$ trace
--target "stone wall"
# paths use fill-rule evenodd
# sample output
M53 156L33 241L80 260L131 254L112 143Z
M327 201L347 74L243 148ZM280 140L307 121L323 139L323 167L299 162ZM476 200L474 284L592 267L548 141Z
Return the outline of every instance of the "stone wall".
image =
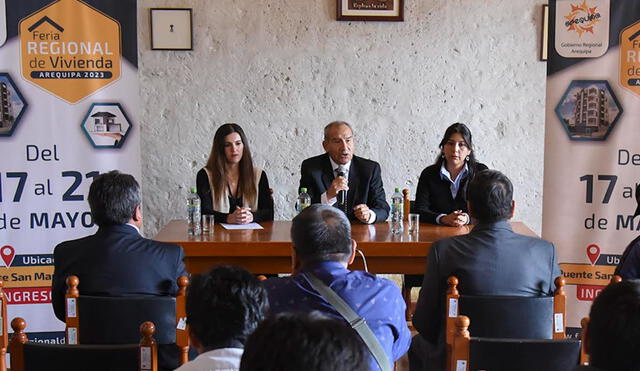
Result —
M356 154L380 162L386 193L390 196L395 186L415 190L421 170L433 162L439 152L438 144L446 127L457 121L467 123L473 132L478 160L509 175L515 186L516 218L540 233L542 196L545 76L546 63L538 61L542 1L520 0L405 0L405 22L336 22L336 0L286 0L264 1L234 0L140 0L139 5L139 71L141 95L142 180L146 235L153 236L168 220L185 217L185 201L189 187L195 186L195 174L207 160L215 129L226 121L239 123L247 134L256 165L265 169L274 192L277 220L293 217L301 160L322 152L322 127L332 120L344 120L355 126ZM149 7L193 7L193 51L150 51Z

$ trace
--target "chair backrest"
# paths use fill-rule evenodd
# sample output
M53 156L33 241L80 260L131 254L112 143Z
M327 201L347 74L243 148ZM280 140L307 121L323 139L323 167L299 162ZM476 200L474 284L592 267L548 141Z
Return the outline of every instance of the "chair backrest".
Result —
M481 337L500 338L561 339L565 337L565 328L566 296L564 290L565 280L559 276L556 280L556 292L554 296L527 297L517 296L482 296L460 295L457 289L458 281L457 277L451 276L448 281L446 308L446 326L447 344L451 344L454 331L456 317L461 314L467 316L473 320L472 330L473 334Z
M459 313L467 316L474 320L469 330L476 336L498 338L519 338L552 339L553 297L524 297L502 296L489 297L477 296L468 296L462 295L459 300Z
M81 295L78 300L78 313L91 315L79 315L79 333L78 344L135 344L139 339L138 331L140 324L146 321L150 321L156 324L157 331L155 337L158 344L171 344L176 342L175 319L176 301L174 297L113 297L87 296Z
M141 325L139 333L142 338L134 344L122 345L57 345L28 342L28 338L24 331L27 323L21 318L17 317L10 323L14 331L10 345L11 371L39 371L43 370L56 371L83 371L87 370L100 371L120 370L125 371L157 371L157 345L152 337L156 327L150 322L146 322Z
M503 371L511 370L528 371L565 371L574 369L579 363L581 348L580 340L574 339L507 339L471 337L468 330L470 319L464 315L456 318L456 331L454 338L452 352L453 356L448 363L448 369L457 371L466 370L480 370Z
M178 279L179 290L176 297L161 296L117 297L79 295L77 288L80 280L75 276L70 276L67 280L68 287L66 308L67 312L67 344L130 344L137 343L139 338L138 331L140 324L146 321L150 321L156 324L157 331L155 337L158 344L176 344L180 350L180 365L188 361L189 340L186 325L186 287L189 281L187 277L183 276ZM84 312L91 315L82 315Z

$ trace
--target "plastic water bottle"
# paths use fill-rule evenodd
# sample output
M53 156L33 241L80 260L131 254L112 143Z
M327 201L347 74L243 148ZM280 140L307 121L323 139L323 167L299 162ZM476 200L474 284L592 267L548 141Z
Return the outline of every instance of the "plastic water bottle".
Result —
M310 196L307 192L307 188L303 187L300 189L300 193L298 196L296 204L296 208L297 214L298 214L307 207L311 205L311 200Z
M394 234L398 234L402 233L403 229L403 196L400 192L400 188L395 188L394 193L391 198L391 232Z
M188 235L201 235L201 202L197 192L196 188L191 188L189 196L187 200L187 207Z

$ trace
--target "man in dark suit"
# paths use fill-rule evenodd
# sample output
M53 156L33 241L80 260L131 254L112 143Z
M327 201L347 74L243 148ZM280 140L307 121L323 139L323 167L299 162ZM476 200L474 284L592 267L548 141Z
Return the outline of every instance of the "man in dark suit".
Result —
M311 198L311 203L321 203L335 206L345 211L350 220L356 219L367 224L385 221L388 216L390 208L386 200L381 177L381 171L378 163L354 155L354 144L353 131L348 123L341 121L335 121L325 126L323 146L327 153L304 160L301 167L300 188L306 188ZM346 200L341 196L340 191L346 191Z
M159 242L144 238L139 231L142 226L141 203L139 185L134 177L114 170L96 177L90 187L88 198L93 220L99 227L96 234L79 239L63 242L56 246L54 252L55 263L52 284L52 302L56 318L65 321L65 304L66 278L71 275L79 276L79 290L81 294L103 296L175 295L177 291L177 277L187 274L183 261L183 249L178 245ZM177 363L166 368L177 368Z
M513 215L515 207L512 184L506 176L496 170L485 170L478 173L469 184L467 198L469 213L479 221L469 234L440 240L432 245L427 260L427 267L413 319L413 326L420 333L413 338L409 356L412 370L443 370L445 361L444 328L445 296L448 276L455 275L459 280L459 292L468 295L490 295L525 296L552 295L555 288L554 280L560 273L554 245L541 239L517 234L513 232L508 221Z

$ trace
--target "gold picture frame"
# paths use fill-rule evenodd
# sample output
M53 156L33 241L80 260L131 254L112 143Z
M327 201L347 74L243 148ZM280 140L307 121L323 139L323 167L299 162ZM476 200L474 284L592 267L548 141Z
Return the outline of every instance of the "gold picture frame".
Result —
M540 61L547 61L548 57L549 33L549 7L547 3L542 6L542 17L541 38Z
M337 0L337 20L342 21L404 21L404 0Z

